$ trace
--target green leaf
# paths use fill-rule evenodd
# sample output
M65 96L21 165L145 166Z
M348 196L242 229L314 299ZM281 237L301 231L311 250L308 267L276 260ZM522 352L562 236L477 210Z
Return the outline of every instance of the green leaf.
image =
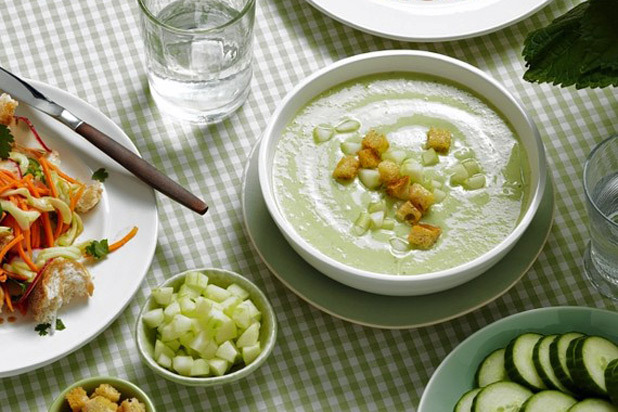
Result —
M14 139L8 126L4 125L0 125L0 158L4 159L8 158L11 150Z
M36 159L32 158L28 158L29 162L28 167L24 175L28 175L28 174L32 175L35 179L37 179L42 182L45 183L44 173L43 172L41 167L39 163Z
M66 329L66 327L63 322L60 318L57 318L56 321L56 329L57 331L61 331Z
M92 179L95 180L102 182L103 182L107 179L109 175L105 168L101 168L97 170L92 174Z
M38 332L39 336L44 336L48 334L50 329L51 325L50 323L42 323L35 326L34 330Z
M105 257L109 253L108 240L103 238L101 241L93 241L85 248L86 254L93 257L94 259L99 260Z

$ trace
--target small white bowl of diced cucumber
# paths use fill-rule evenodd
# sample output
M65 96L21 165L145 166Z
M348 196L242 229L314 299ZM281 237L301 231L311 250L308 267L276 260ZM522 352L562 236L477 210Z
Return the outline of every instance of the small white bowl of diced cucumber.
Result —
M237 273L221 269L201 268L186 271L174 276L152 291L151 295L145 303L138 318L136 328L136 339L141 358L154 372L173 382L191 386L212 386L231 382L248 376L263 364L275 345L277 330L275 314L267 298L256 285Z

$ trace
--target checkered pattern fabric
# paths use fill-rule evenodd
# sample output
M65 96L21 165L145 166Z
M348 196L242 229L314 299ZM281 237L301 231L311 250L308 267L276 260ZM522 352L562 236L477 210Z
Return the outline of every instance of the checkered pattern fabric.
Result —
M581 91L524 83L521 53L524 35L570 9L578 0L559 0L519 24L480 38L436 44L413 44L382 39L351 29L325 16L303 1L258 0L255 34L255 76L248 101L234 116L220 124L208 127L181 126L161 116L148 95L137 1L4 0L0 2L0 64L19 74L57 86L93 104L123 128L146 159L196 193L201 193L212 206L205 219L181 208L162 196L157 197L161 223L155 258L140 292L114 324L82 349L46 367L17 377L0 379L0 411L44 411L61 390L78 379L96 375L114 375L134 381L152 397L159 411L267 410L414 410L431 374L445 356L463 339L488 323L523 310L551 305L577 305L616 309L615 305L595 292L582 276L582 256L588 237L581 176L584 159L594 145L617 130L618 108L615 89ZM243 168L248 155L279 101L297 82L318 69L341 58L368 51L399 48L429 50L464 60L490 73L523 102L540 128L556 188L556 220L547 244L530 272L509 292L484 308L452 321L425 328L397 331L372 329L347 323L319 311L292 294L268 272L248 241L241 218L240 191ZM277 346L268 361L253 375L237 383L215 388L190 388L171 383L153 374L138 358L133 333L137 314L150 290L173 273L199 266L217 266L239 272L255 282L267 294L279 316L280 331Z

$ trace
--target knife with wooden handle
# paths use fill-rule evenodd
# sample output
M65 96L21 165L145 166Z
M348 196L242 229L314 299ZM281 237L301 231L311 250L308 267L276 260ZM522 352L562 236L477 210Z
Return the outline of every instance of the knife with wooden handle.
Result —
M175 201L199 214L205 214L208 209L206 203L174 181L137 155L91 125L82 120L58 104L50 100L28 83L1 67L0 68L0 88L18 100L27 104L51 116L72 129L137 177L150 186Z

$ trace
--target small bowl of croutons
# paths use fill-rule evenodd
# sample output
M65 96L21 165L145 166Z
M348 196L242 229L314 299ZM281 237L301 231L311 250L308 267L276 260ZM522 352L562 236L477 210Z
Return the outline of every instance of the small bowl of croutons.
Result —
M155 412L156 410L150 398L136 385L128 381L117 377L101 376L83 379L66 388L54 401L48 412Z
M266 360L274 348L277 334L277 325L274 311L267 298L257 286L241 275L227 270L211 268L201 268L186 271L171 277L153 291L143 307L136 324L136 337L138 349L143 362L157 374L171 381L188 386L214 386L228 383L244 378L258 369Z

